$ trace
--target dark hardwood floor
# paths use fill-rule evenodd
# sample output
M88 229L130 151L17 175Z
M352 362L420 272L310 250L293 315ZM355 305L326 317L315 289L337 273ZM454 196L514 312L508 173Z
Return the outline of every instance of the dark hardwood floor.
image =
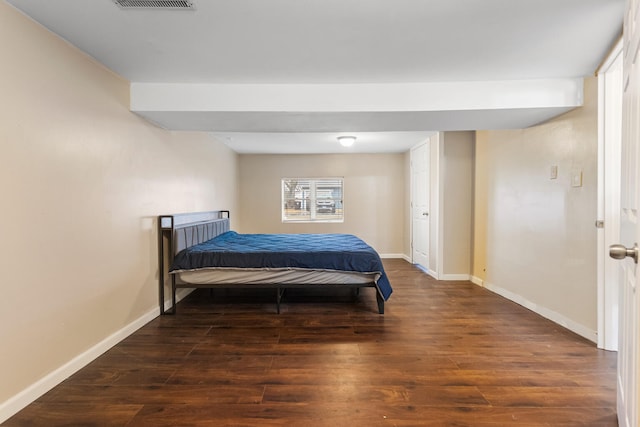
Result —
M348 426L616 426L615 353L598 350L593 344L509 301L468 282L438 282L403 260L384 260L394 291L383 316L378 314L373 289L364 289L355 303L349 293L332 290L333 297L320 291L287 293L280 316L275 311L272 292L249 295L245 292L220 292L196 291L179 305L177 316L160 316L3 424L7 426Z

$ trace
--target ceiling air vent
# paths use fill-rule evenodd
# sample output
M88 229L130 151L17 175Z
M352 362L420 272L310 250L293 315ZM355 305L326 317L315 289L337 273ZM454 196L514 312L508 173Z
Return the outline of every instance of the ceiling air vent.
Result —
M133 8L156 9L194 9L193 1L188 0L113 0L116 4L123 8Z

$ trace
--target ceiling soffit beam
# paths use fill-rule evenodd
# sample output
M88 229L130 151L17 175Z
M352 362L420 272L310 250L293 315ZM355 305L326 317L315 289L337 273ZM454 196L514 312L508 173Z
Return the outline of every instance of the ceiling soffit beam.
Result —
M184 130L232 130L231 128L219 129L220 124L234 117L239 123L232 127L241 132L243 120L249 116L254 123L267 122L272 119L283 118L290 120L283 128L273 128L281 131L328 130L318 124L296 125L296 121L313 119L314 115L326 123L328 117L335 122L339 117L356 118L383 114L387 117L436 117L445 115L449 117L481 117L489 113L513 114L518 112L541 111L537 118L544 120L583 104L583 78L570 79L521 80L499 81L386 84L323 84L319 85L283 84L230 84L191 84L131 83L131 110L167 129ZM479 124L473 122L468 124L460 123L462 130ZM252 131L266 130L264 124L260 124ZM536 122L529 120L520 123L530 125ZM402 126L401 121L395 120L396 126ZM220 119L218 125L214 124L216 118ZM207 128L207 121L213 126Z
M243 84L228 85L214 84L191 84L131 83L131 111L218 111L326 112L439 111L563 107L576 107L583 104L583 78L572 79L517 80L501 81L383 84L322 84L312 85L290 84L259 85Z

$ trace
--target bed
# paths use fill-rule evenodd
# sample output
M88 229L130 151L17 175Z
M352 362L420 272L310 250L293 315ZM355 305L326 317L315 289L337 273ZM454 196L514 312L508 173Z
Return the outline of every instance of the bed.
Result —
M206 212L159 216L159 293L161 314L174 314L176 310L176 289L184 288L269 288L274 290L276 312L280 313L280 305L285 291L290 288L323 287L352 288L357 295L362 287L375 287L378 312L384 315L384 303L391 295L392 289L379 256L374 249L355 236L346 234L240 234L230 229L229 211ZM170 309L165 310L165 294L167 286L171 293Z

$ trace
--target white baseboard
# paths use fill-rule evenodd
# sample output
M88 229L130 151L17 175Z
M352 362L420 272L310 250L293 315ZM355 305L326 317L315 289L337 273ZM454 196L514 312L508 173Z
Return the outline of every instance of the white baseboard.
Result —
M439 277L439 280L446 281L469 281L471 278L471 276L467 274L444 274Z
M481 279L477 277L472 275L470 279L471 282L481 287L484 287L484 281Z
M541 307L521 296L505 289L485 281L483 283L483 287L516 303L532 311L589 340L597 344L597 332L573 321L558 313L544 307Z
M471 276L467 274L448 274L438 275L436 272L418 264L413 264L417 267L432 277L437 280L446 281L469 281L471 278Z
M419 264L413 264L413 266L426 273L426 274L430 274L429 269Z
M390 253L386 254L379 254L380 258L383 259L397 259L399 258L406 259L406 255L402 254L399 254Z
M15 395L4 402L0 403L0 423L2 423L11 417L44 394L87 365L124 339L149 322L159 316L160 312L159 306L144 314L129 324L120 329L86 351L80 354ZM194 290L192 289L179 289L176 294L177 301L181 300ZM165 301L165 308L170 308L170 301Z
M181 288L176 290L176 303L180 302L183 299L195 290L195 288ZM165 303L165 310L167 310L171 308L171 300L166 298ZM158 308L158 315L160 314Z
M438 277L436 273L426 267L419 264L413 264L414 266L430 276L437 280L438 280Z

